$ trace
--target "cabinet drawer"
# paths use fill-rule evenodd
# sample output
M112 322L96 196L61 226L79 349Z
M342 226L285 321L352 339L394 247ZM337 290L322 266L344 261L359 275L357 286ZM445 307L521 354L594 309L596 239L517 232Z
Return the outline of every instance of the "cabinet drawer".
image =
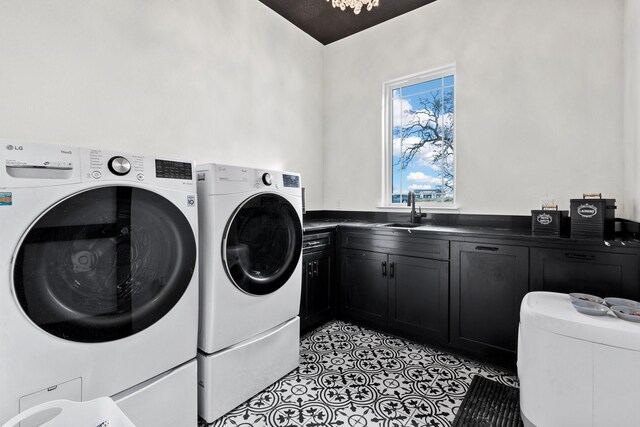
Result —
M445 240L435 239L424 236L417 232L409 233L407 231L395 232L391 231L381 232L373 232L369 230L367 231L347 231L342 234L341 245L345 248L366 250L401 255L434 259L449 260L449 241Z
M331 247L333 242L333 232L325 232L322 233L305 234L303 238L303 251L306 252L314 251L323 250L327 249Z
M638 258L637 254L611 253L574 249L555 249L531 248L531 291L537 290L566 293L577 292L588 293L603 297L612 296L634 299L638 299L640 295L638 280Z

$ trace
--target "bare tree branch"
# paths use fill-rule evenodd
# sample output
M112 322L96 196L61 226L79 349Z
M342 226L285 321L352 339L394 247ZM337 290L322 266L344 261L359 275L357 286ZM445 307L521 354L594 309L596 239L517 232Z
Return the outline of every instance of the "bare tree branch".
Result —
M433 154L429 162L440 171L442 180L442 192L450 194L453 190L453 156L454 152L453 137L454 122L453 111L453 91L444 91L446 93L432 92L425 98L421 98L418 103L421 109L417 110L412 109L403 111L403 115L409 117L408 123L401 125L397 133L394 129L394 134L400 137L402 142L401 149L401 155L396 164L402 169L406 169L423 148L429 148ZM411 138L416 138L416 142L404 145Z

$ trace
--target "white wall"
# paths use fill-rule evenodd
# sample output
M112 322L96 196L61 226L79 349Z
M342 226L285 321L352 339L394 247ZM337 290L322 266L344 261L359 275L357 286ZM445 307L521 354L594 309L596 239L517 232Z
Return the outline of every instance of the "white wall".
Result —
M541 0L531 1L487 0L441 0L328 46L325 50L325 154L325 209L375 210L381 196L381 95L383 82L456 62L457 202L461 213L529 215L531 209L538 208L541 198L554 198L563 210L569 208L569 200L587 191L598 191L625 207L622 130L623 82L623 0Z
M309 209L321 209L323 201L322 67L323 46L256 0L55 0L0 0L0 137L5 138L152 153L189 159L302 171Z
M637 170L640 165L640 2L636 0L625 0L625 16L624 29L625 33L624 56L624 143L625 199L630 202L624 213L625 217L640 222L640 175Z
M527 214L543 198L553 198L566 210L569 199L585 191L599 191L618 200L619 216L640 220L640 187L635 170L640 162L640 55L638 2L634 0L538 0L534 2L442 0L325 47L255 0L144 0L0 0L0 137L152 153L191 159L302 171L309 209L375 210L380 201L381 169L381 95L383 82L453 62L457 64L458 205L463 213Z

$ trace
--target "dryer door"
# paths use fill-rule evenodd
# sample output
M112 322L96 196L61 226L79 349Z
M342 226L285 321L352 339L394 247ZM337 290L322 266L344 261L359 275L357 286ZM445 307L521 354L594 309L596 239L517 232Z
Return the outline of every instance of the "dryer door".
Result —
M196 240L188 220L174 204L154 192L127 186L112 186L99 188L77 193L55 205L40 217L27 232L16 255L13 271L13 281L16 295L20 305L28 317L40 328L60 338L81 342L105 342L130 336L152 325L170 311L182 296L191 281L196 263Z
M264 295L274 292L285 284L293 273L300 259L302 244L302 228L300 219L294 207L285 198L273 193L257 194L243 202L233 214L224 233L223 248L223 260L228 276L239 289L246 293L254 295Z

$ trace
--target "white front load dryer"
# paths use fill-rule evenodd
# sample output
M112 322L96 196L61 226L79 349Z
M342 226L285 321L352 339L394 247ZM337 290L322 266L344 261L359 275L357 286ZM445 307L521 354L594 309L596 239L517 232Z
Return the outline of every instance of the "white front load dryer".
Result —
M192 163L145 156L73 147L22 143L0 140L0 403L0 423L29 408L45 401L60 399L83 401L111 395L123 408L126 415L138 426L153 425L155 419L171 420L171 426L195 426L197 422L195 357L197 352L198 290L196 183ZM162 403L153 404L144 396L164 396Z
M212 422L298 366L299 360L299 313L302 273L301 260L302 238L302 194L299 174L268 170L213 164L197 165L199 205L201 280L198 369L199 383L199 415L208 422Z

